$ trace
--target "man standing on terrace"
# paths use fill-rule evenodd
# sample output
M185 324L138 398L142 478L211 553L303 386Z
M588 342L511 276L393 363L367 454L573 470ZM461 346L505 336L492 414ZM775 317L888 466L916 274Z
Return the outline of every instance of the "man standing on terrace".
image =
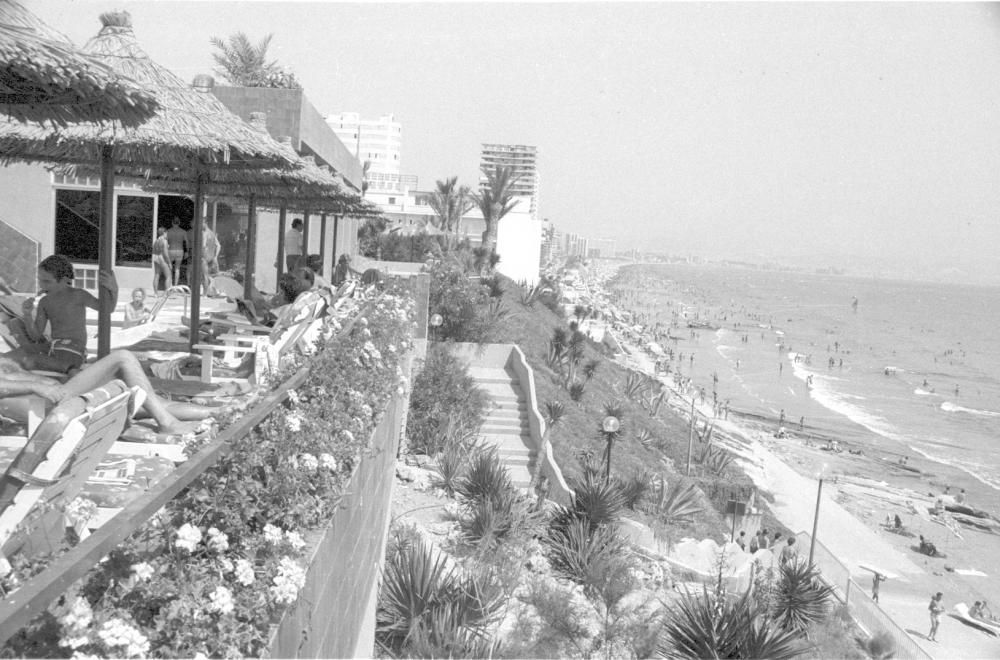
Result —
M286 231L284 241L286 272L294 272L300 265L303 253L302 235L303 221L299 218L294 218L291 224L291 228Z

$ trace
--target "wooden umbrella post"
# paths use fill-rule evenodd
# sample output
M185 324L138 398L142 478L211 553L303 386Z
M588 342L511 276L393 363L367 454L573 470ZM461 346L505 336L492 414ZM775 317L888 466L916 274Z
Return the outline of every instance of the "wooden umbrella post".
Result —
M196 178L194 201L193 233L193 241L191 262L188 269L188 284L191 290L190 313L189 351L194 353L194 346L199 340L200 312L201 283L202 279L203 226L203 192L204 174L200 172Z
M310 235L310 212L306 209L303 213L302 244L302 253L300 256L300 267L304 266L309 253Z
M320 244L319 248L320 262L320 269L325 272L325 268L327 233L327 213L322 213L320 217Z
M335 269L338 262L337 246L340 215L336 214L334 216L332 244L332 264Z
M287 207L287 203L282 200L279 210L278 238L276 264L276 281L280 280L284 270L285 235L286 231Z
M105 143L101 148L101 163L99 209L100 214L99 227L98 269L99 273L113 273L114 230L114 147ZM110 300L110 292L100 285L99 276L98 291L99 298L98 321L98 357L103 357L110 352L111 315L117 304L117 300Z
M254 276L256 265L256 202L255 193L251 192L248 200L247 235L246 260L244 282L244 298L247 300L253 300L254 282Z

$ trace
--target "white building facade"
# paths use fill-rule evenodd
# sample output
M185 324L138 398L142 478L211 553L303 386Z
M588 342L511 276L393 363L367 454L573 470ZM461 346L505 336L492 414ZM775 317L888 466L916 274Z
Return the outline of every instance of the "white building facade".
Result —
M518 179L513 188L514 196L526 198L528 202L528 211L534 219L538 219L539 185L539 174L537 165L538 151L536 146L483 143L481 154L480 167L491 170L497 165L511 167ZM480 188L486 184L486 176L480 175Z

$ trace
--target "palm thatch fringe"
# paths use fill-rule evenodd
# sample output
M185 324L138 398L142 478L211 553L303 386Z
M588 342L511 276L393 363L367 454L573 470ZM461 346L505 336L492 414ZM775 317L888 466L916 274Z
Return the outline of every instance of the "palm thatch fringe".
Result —
M158 106L155 98L126 77L116 74L109 66L83 53L66 37L49 26L15 0L0 0L0 111L20 122L52 123L61 126L78 122L101 122L115 120L124 126L134 127L152 117Z
M0 123L0 158L33 162L98 163L102 145L114 145L116 161L151 167L170 165L187 170L192 179L205 163L227 163L238 161L246 165L292 167L296 165L273 139L261 135L229 110L209 92L200 92L190 87L174 74L150 59L138 44L127 11L101 15L102 29L82 50L109 65L112 70L133 80L155 97L160 107L148 122L129 129L117 123L99 125L79 124L56 130L9 121Z

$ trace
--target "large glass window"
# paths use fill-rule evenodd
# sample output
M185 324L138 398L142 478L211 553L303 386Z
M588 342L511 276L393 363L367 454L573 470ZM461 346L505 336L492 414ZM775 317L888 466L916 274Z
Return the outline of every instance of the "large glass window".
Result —
M64 255L75 262L94 263L98 262L99 228L99 193L94 191L70 190L56 189L55 253Z
M116 266L135 267L147 267L151 265L152 245L154 237L154 198L145 196L117 195L116 250Z

